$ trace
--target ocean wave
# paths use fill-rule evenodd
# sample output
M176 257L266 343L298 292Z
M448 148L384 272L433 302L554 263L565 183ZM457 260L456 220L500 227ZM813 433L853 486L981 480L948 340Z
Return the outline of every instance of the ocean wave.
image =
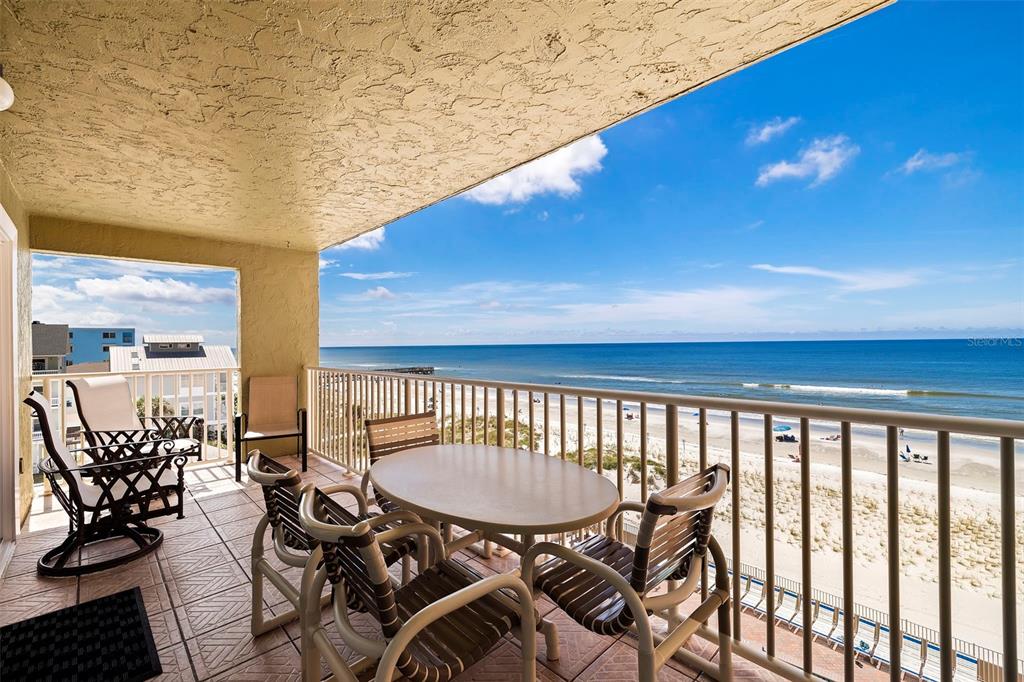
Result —
M569 375L559 375L560 378L571 379L579 379L609 381L617 381L635 383L672 384L679 385L694 383L687 381L649 377L591 374L573 374Z
M780 390L787 390L806 393L850 394L867 395L874 395L894 397L907 397L910 393L909 389L890 389L863 387L826 386L789 384L744 383L743 386L749 388L764 388Z

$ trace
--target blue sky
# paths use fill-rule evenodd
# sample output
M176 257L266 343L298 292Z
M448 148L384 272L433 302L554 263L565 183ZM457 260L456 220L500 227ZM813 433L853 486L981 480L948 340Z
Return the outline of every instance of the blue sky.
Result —
M321 340L323 345L807 338L928 337L1022 333L1024 317L1024 4L912 3L897 4L492 181L321 255ZM194 323L153 309L150 322L171 329L183 323L216 331L219 317L233 333L235 318L220 314ZM225 288L228 274L200 275L188 272L166 276L203 288ZM85 297L79 303L120 311L116 301L97 299L70 280L63 285ZM35 283L51 286L50 274L36 268Z

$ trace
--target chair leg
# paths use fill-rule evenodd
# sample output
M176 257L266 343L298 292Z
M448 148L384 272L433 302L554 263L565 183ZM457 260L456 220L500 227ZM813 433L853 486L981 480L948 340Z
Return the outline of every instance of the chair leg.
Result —
M301 427L300 446L302 461L302 471L306 473L308 466L308 447L307 420L304 412Z
M411 556L406 555L402 557L402 576L401 581L402 585L407 585L411 579Z
M241 482L241 455L242 451L241 434L241 416L236 416L234 420L234 425L235 437L234 441L235 449L235 476L236 482Z

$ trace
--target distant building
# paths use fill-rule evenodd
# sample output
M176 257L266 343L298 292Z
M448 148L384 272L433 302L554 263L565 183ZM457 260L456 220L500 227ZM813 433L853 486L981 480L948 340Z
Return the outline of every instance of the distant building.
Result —
M71 348L67 365L79 365L83 363L106 363L110 360L109 350L114 347L121 346L133 346L136 342L136 333L134 328L108 327L77 327L69 329L70 344Z
M65 371L67 364L67 357L70 352L69 329L68 325L54 324L44 324L33 320L32 327L32 373L61 373Z
M183 334L146 334L143 338L143 345L115 347L110 347L110 372L117 373L148 371L198 371L236 367L236 360L230 347L225 345L206 345L202 336Z

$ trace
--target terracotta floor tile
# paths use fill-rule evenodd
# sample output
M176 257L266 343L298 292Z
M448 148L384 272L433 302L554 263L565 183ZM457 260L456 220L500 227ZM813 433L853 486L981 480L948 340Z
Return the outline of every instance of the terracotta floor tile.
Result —
M163 672L160 676L152 679L156 682L194 682L196 678L191 665L186 646L182 643L178 645L163 649L159 653L160 662Z
M290 641L280 646L256 657L217 676L215 680L230 680L240 682L298 682L301 677L301 662L298 650Z
M183 554L169 555L163 553L163 562L169 569L174 578L186 576L199 573L208 568L221 564L234 561L234 557L224 544L219 543Z
M174 612L171 610L155 613L147 608L147 614L156 647L159 650L182 642L182 635L177 622Z
M616 642L575 679L579 682L597 682L621 680L636 680L638 676L637 650L622 642ZM698 674L694 673L687 675L670 665L666 664L658 672L657 679L663 682L679 682L697 679Z
M220 543L222 539L212 527L190 533L165 539L161 547L162 554L167 557L182 555L192 551Z
M173 607L185 638L190 639L239 619L244 619L248 622L251 612L251 584L247 583L206 597L197 601ZM273 615L267 610L267 616Z
M258 517L264 515L264 510L263 506L254 502L250 501L247 494L247 501L241 504L207 513L207 517L215 527L238 520L255 516Z
M231 561L210 566L201 571L177 574L168 586L172 602L176 606L197 601L238 586L248 585L249 579L237 562Z
M150 555L124 565L95 573L82 576L80 582L79 598L81 602L89 601L104 596L110 595L134 587L146 588L165 582L156 557Z
M456 678L460 682L503 682L521 679L521 668L522 664L521 651L517 646L509 642L505 642L494 649L483 659L472 666ZM536 667L536 679L548 682L562 682L562 678L538 663Z
M189 515L182 519L175 519L171 522L165 523L157 527L163 532L165 540L210 528L212 525L203 513L201 512L195 514Z
M220 537L225 541L231 540L243 537L251 538L260 522L262 516L254 516L225 523L218 524L214 526Z
M58 589L74 593L77 587L78 578L74 577L58 578L38 576L35 572L6 577L0 582L0 603L2 603L32 595Z
M72 585L42 592L35 592L23 595L13 600L0 604L0 627L57 610L75 605L77 601L77 585Z
M257 638L251 636L249 619L240 619L187 641L188 649L197 673L200 679L209 678L238 666L289 641L283 629L279 628Z
M204 512L208 513L244 504L251 501L243 490L237 490L222 494L215 494L213 493L196 496L197 502Z
M579 625L558 608L546 616L557 625L560 648L560 658L556 661L548 661L546 657L546 647L543 635L537 634L537 658L544 665L565 679L573 679L591 664L615 642L617 638L607 637L593 633Z

